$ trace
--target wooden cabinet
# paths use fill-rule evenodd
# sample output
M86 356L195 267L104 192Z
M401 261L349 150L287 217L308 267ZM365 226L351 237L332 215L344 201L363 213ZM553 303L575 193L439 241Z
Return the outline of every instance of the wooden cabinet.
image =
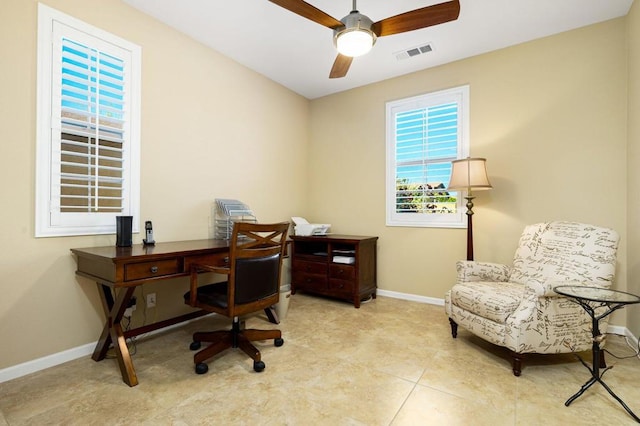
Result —
M339 235L330 235L326 236L293 236L291 249L292 263L292 294L300 290L311 293L352 301L355 307L359 309L361 300L371 297L376 298L376 245L378 237Z

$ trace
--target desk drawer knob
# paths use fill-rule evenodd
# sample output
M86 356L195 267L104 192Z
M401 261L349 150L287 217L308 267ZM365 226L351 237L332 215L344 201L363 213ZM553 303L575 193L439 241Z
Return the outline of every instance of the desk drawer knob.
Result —
M153 266L150 268L150 272L155 274L156 273L158 272L158 268L157 266Z

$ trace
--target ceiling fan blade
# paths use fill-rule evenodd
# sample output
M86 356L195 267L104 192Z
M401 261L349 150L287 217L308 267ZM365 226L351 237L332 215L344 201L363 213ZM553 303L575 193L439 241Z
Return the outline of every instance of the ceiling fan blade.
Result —
M345 77L349 69L353 59L353 57L346 56L339 53L335 60L330 73L329 78L333 79L334 78L340 78Z
M373 24L372 29L378 37L396 34L415 30L456 20L459 16L460 8L459 0L454 0L411 11L381 20Z
M298 15L324 26L333 29L344 26L342 22L311 5L301 0L268 0L271 2Z

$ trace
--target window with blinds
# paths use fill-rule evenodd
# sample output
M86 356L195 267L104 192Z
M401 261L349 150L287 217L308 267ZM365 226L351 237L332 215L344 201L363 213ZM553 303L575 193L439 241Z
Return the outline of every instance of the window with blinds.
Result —
M134 231L140 220L135 220L139 207L139 110L140 84L140 47L40 4L39 9L38 139L36 221L36 236L83 235L115 232L115 215L134 215Z
M60 80L61 104L60 156L58 178L60 184L53 187L60 191L53 196L60 199L60 212L108 212L122 214L124 210L123 188L124 174L124 65L123 60L63 37L62 42L62 75Z
M464 226L461 201L456 193L447 190L451 174L451 160L467 157L468 147L467 139L468 113L468 86L457 88L393 102L387 103L387 226L423 226L460 227Z

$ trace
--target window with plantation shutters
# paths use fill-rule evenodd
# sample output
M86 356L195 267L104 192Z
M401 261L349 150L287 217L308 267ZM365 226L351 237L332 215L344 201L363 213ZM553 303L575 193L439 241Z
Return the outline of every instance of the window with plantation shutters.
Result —
M139 139L140 47L39 4L38 124L36 198L36 236L77 235L111 233L115 232L115 216L122 215L134 216L134 229L138 226L139 192Z
M447 190L451 174L451 161L466 157L468 153L468 103L469 91L468 86L456 88L387 103L387 133L386 222L388 226L402 226L465 227L461 198L457 192Z

